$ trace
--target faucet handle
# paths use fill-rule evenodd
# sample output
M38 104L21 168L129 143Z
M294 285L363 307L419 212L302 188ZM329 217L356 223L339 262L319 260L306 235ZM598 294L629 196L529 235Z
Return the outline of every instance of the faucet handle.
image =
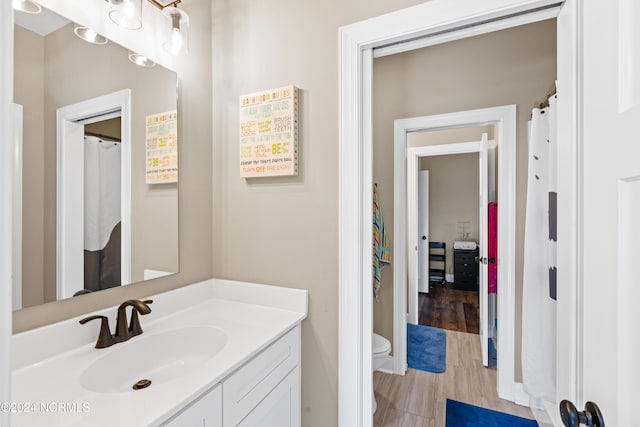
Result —
M110 332L110 329L107 316L98 315L93 315L88 317L87 317L80 320L79 323L83 325L89 321L97 319L101 319L101 325L98 338L95 345L95 348L105 348L113 345L113 338Z
M133 306L129 327L129 332L131 337L139 335L143 333L139 318L139 311L136 306ZM146 305L153 303L153 300L146 299L148 300L142 300L140 301ZM152 311L147 307L149 311L144 312L140 312L140 314L145 315Z

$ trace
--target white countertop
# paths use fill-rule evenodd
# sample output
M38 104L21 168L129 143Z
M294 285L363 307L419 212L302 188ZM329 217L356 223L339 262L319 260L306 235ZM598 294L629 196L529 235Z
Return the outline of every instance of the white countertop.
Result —
M214 279L154 296L151 314L139 317L144 331L143 335L105 349L94 349L100 322L94 321L83 326L77 323L80 317L15 335L12 341L13 370L12 377L12 404L15 411L12 415L12 426L135 426L158 425L179 411L196 397L209 389L286 332L300 323L307 316L307 291ZM206 326L218 328L226 333L228 340L224 348L195 371L165 383L155 384L146 389L121 393L97 393L83 389L78 380L80 374L97 359L140 338L170 330L190 326ZM115 307L94 314L106 314L110 319L112 331L115 325Z

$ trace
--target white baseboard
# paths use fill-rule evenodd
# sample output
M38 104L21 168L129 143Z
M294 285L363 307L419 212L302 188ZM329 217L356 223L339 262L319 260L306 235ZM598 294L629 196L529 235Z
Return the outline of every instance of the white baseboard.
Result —
M559 412L556 408L555 403L547 400L531 399L532 401L531 410L539 426L540 427L552 427L555 425L562 425L561 421L558 417ZM533 401L535 400L536 404L534 406Z
M394 360L393 356L386 356L386 359L383 365L378 371L390 374L394 374Z
M542 416L542 424L539 420L540 427L546 427L545 423L551 426L559 426L563 424L560 418L558 405L554 402L551 402L547 400L544 400L543 403L545 411L546 417L546 421Z
M514 385L514 403L523 406L532 408L531 401L529 394L525 392L522 383L516 382ZM539 407L535 409L540 409Z
M446 282L453 283L454 281L454 275L452 274L445 274L445 278Z
M524 390L523 384L516 382L514 385L514 403L530 408L539 426L540 427L553 427L562 424L559 418L559 413L554 402L550 402L546 400L536 399L531 398Z

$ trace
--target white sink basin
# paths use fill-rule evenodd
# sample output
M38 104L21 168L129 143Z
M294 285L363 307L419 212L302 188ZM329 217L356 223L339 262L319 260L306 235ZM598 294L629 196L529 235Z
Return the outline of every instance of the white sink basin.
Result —
M100 393L113 393L134 392L133 385L142 380L151 380L150 388L167 382L189 373L220 352L227 344L227 335L216 327L198 326L172 330L151 335L139 335L126 342L117 344L106 350L99 350L108 352L86 368L79 378L80 384L87 390Z

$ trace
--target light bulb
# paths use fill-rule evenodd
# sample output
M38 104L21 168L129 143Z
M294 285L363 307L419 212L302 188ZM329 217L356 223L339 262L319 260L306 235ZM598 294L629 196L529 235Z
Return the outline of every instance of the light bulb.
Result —
M128 19L132 19L135 15L135 8L134 4L130 1L125 1L123 8L123 12L126 18Z
M129 51L129 53L128 57L130 61L139 66L146 67L152 67L156 65L156 63L147 57L141 54L131 51Z
M111 0L109 1L115 8L109 12L109 18L115 23L124 28L136 30L142 28L141 11L142 9L141 0Z
M176 29L172 29L171 39L168 48L168 50L174 55L180 54L179 53L182 48L183 44L183 40L182 35L179 29L175 28Z
M188 42L189 20L188 15L175 7L168 7L163 9L163 13L166 17L168 21L170 31L167 35L163 44L163 48L170 54L175 56L188 51Z
M87 41L92 42L90 43L95 43L97 37L97 33L94 31L90 29L87 29L86 34Z
M75 23L74 28L74 33L80 38L87 42L94 44L106 44L108 41L108 39L91 29Z

